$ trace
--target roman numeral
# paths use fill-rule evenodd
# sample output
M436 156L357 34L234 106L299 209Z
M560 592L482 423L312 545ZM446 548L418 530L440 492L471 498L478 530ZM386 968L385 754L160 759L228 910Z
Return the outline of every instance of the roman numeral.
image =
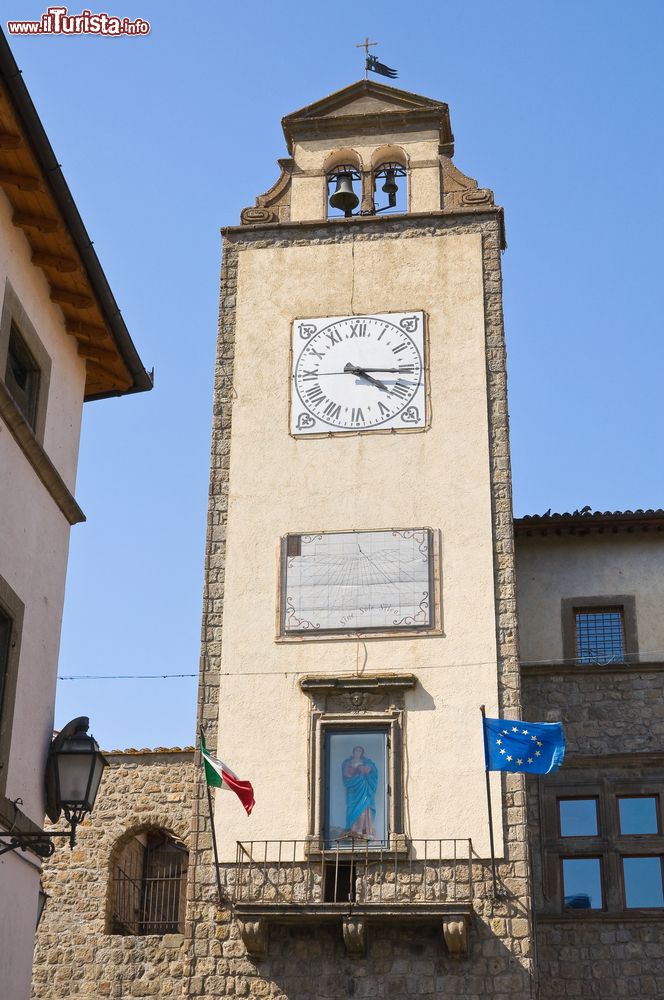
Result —
M392 387L391 392L401 398L406 398L410 394L411 388L408 383L405 382L401 379L399 379L396 384Z
M336 343L340 343L342 338L338 330L334 329L332 331L326 332L325 336L327 337L330 346L332 346Z
M358 423L364 423L365 421L362 409L357 407L357 409L353 408L351 414L351 422Z
M362 322L358 321L350 324L351 333L349 339L355 337L366 337L366 322Z
M311 370L311 371L304 369L302 375L301 374L302 381L315 381L318 373L318 369Z
M315 402L325 395L319 385L315 385L306 390L306 394L309 398L311 400Z
M390 414L390 410L380 401L379 400L378 405L381 416L389 416Z
M399 365L399 373L404 374L414 374L415 370L415 366L411 364L412 365Z
M392 348L394 354L397 354L401 352L406 349L407 345L408 344L402 343L396 347Z
M325 416L329 417L333 419L339 419L341 411L341 405L335 405L334 402L330 402L325 408L323 412Z
M387 326L384 326L380 334L376 340L380 341L386 332L388 328Z

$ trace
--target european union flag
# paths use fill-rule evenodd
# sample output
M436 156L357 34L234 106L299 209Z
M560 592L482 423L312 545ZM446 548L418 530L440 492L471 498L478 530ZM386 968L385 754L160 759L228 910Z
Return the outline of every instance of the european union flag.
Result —
M483 718L486 769L535 774L543 774L556 771L563 763L565 752L565 740L561 723L531 723L523 721Z

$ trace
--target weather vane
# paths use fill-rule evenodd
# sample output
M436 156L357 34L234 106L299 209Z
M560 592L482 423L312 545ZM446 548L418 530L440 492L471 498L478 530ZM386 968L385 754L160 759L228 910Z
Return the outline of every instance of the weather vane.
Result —
M370 71L387 77L393 79L398 77L397 71L380 62L377 57L369 54L369 48L379 44L376 42L370 41L368 35L362 43L356 44L356 48L365 48L365 79L368 79L368 72Z

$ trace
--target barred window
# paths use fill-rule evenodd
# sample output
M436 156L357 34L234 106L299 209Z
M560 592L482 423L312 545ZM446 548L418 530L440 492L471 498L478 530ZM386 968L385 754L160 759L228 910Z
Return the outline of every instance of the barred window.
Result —
M575 608L577 662L584 664L616 662L624 662L625 656L624 623L624 615L622 606Z
M112 871L112 910L109 933L124 935L159 935L182 932L184 925L185 890L188 864L188 853L186 847L163 831L148 830L137 834L127 841L117 859Z

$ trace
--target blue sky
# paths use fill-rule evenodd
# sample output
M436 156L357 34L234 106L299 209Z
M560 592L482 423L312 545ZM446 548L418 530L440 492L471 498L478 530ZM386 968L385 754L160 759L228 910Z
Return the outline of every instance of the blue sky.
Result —
M419 0L407 5L386 0L355 5L205 2L193 5L126 0L89 8L151 21L150 36L124 39L78 37L10 39L10 43L142 358L157 373L152 393L89 404L85 410L77 494L89 520L72 531L59 675L195 674L198 665L214 351L220 255L219 226L238 222L239 211L273 183L284 148L280 117L363 76L362 55L354 46L368 34L381 43L374 52L400 72L396 85L449 103L459 168L493 189L506 214L508 249L503 258L515 512L663 506L661 267L663 130L661 108L664 4L645 0L632 4L592 0L479 0L472 4ZM196 680L61 680L55 724L86 713L104 747L185 745L194 739ZM5 17L37 19L47 5L6 0Z

